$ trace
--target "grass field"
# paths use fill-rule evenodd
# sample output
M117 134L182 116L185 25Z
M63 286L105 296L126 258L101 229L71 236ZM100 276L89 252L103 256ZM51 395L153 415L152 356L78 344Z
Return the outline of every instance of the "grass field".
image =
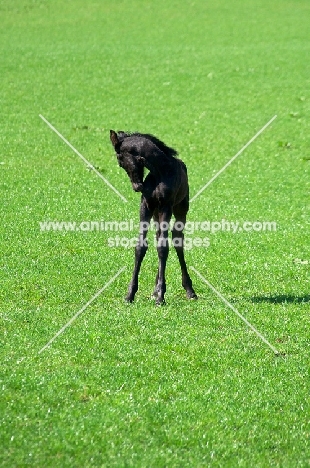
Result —
M0 312L1 334L0 466L7 467L310 467L309 291L309 216L310 6L307 0L162 1L96 1L0 0L1 28L1 110L0 117L1 269ZM109 139L109 128L153 133L178 150L188 167L192 197L276 114L276 118L213 183L191 203L188 221L276 222L276 230L204 232L201 228L188 237L209 237L210 247L195 247L186 251L188 265L195 268L281 353L279 357L191 270L198 301L188 301L182 289L176 255L171 249L168 263L166 305L158 308L149 298L155 279L157 256L155 248L150 248L142 268L135 304L123 303L133 264L133 249L107 245L114 231L40 231L40 221L138 221L139 195L133 192L126 174L118 167ZM43 115L128 200L124 203L38 116ZM125 269L49 347L38 353L67 322L125 265ZM136 230L120 234L133 238Z

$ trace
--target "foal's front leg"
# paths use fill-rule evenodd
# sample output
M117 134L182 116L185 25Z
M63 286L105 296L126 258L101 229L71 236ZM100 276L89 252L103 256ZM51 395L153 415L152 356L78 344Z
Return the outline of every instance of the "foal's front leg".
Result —
M165 303L164 297L166 290L165 272L166 268L166 264L169 252L168 234L170 221L172 215L172 211L171 207L166 207L159 211L159 220L160 230L159 235L157 238L157 249L159 261L158 274L157 272L156 297L156 304L160 305Z
M145 201L142 199L140 207L140 220L139 237L135 249L135 264L131 281L128 288L128 292L125 300L128 302L133 302L136 293L138 289L138 279L139 273L143 259L146 253L148 248L146 236L147 236L148 229L152 215L152 213L147 206Z

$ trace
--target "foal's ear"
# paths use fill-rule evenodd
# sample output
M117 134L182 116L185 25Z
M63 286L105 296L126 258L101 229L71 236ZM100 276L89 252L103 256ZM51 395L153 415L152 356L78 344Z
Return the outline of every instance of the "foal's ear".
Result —
M112 144L115 148L119 143L119 140L117 135L115 131L114 130L110 130L110 139L112 143Z

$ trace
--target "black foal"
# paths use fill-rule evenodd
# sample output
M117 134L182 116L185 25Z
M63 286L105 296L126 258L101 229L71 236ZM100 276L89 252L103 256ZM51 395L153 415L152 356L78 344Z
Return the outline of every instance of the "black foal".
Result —
M154 219L157 230L156 234L159 263L155 285L154 295L158 305L164 303L164 296L166 291L165 272L169 249L168 236L168 231L172 214L176 218L172 231L172 241L177 253L182 273L182 285L186 291L188 299L197 299L186 265L184 257L184 236L183 231L186 221L186 217L189 207L189 190L186 166L180 159L176 158L177 152L152 135L135 133L116 132L111 129L110 138L116 152L119 165L126 171L131 181L134 191L142 193L140 208L140 227L139 238L135 250L135 265L126 300L132 303L138 288L138 276L142 262L148 248L146 238L151 218ZM145 166L150 172L143 181Z

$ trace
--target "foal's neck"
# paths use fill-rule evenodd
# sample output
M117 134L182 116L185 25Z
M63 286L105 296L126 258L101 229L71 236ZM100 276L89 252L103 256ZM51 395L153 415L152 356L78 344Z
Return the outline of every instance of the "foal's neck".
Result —
M173 160L166 155L162 152L158 152L154 152L145 159L145 166L150 172L152 174L158 177L162 177L163 175L167 173L173 164Z

